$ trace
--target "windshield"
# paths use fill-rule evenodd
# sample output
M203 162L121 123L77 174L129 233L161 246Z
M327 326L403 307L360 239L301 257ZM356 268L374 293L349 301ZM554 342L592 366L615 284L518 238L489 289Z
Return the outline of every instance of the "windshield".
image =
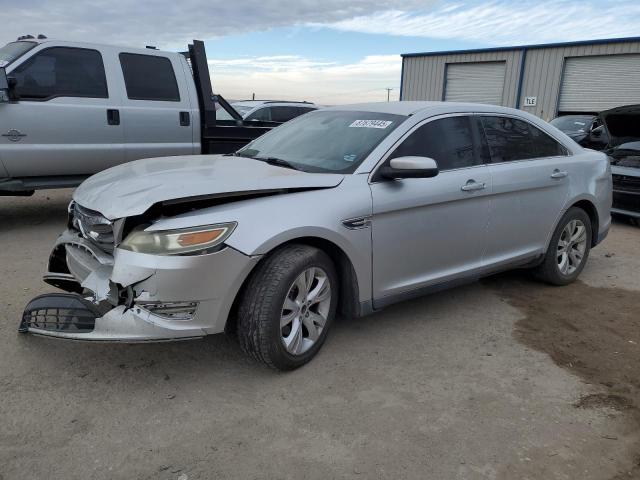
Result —
M8 65L35 46L36 46L36 42L27 42L22 41L18 42L13 42L6 45L0 48L0 68Z
M587 133L595 118L594 116L590 115L578 116L570 115L555 118L549 123L564 132L574 132Z
M399 115L370 112L342 111L316 111L304 115L284 124L252 142L236 153L241 156L284 161L296 169L311 172L325 172L352 173L374 148L407 118Z

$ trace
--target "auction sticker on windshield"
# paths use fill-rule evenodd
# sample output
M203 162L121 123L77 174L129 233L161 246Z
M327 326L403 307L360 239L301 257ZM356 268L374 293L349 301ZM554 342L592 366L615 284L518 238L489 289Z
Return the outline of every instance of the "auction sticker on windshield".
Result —
M391 121L377 120L356 120L348 126L351 128L372 128L385 129L394 122Z

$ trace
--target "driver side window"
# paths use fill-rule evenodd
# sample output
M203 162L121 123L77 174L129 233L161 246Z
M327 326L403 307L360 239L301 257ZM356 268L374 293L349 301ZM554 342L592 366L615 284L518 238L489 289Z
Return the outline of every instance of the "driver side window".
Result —
M22 100L45 100L56 97L73 97L108 98L107 84L105 72L101 54L96 50L62 47L53 47L42 50L16 68L12 73L17 82L16 89Z
M473 133L471 119L466 116L456 116L428 122L417 129L391 154L390 159L406 156L416 156L433 158L437 163L440 171L463 168L481 164L474 152Z

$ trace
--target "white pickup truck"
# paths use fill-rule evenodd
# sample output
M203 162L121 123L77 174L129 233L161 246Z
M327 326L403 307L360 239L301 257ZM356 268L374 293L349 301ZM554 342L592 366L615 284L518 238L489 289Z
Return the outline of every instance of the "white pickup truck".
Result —
M31 195L35 189L76 186L88 176L115 165L142 158L193 154L226 153L233 152L279 123L265 121L244 121L241 115L221 97L213 94L203 41L194 41L184 53L160 51L152 47L141 49L95 44L51 40L41 37L25 36L0 48L0 195ZM216 108L227 110L216 122Z

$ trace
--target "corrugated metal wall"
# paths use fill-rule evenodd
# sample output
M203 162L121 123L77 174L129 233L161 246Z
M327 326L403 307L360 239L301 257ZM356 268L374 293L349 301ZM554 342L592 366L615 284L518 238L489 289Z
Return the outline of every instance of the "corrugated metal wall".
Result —
M605 55L628 53L640 53L640 42L624 42L554 48L529 49L526 54L525 71L522 91L521 106L524 102L524 97L531 96L537 96L537 105L533 107L524 107L523 110L530 112L548 121L556 116L564 63L564 59L569 57Z
M546 120L555 118L559 96L565 57L595 55L606 55L628 53L640 53L640 41L620 41L616 42L543 48L531 48L526 50L524 75L520 101L521 108ZM505 60L506 64L505 84L502 102L503 106L516 107L521 58L523 50L521 48L512 50L468 53L403 57L402 100L442 100L445 80L445 64L450 63L496 61ZM536 107L523 107L525 97L537 97Z
M445 65L455 63L506 61L506 67L505 82L502 101L502 105L509 106L515 104L517 89L517 83L521 54L520 50L505 51L478 53L467 53L436 56L414 57L404 57L404 63L402 85L402 100L424 100L439 101L443 100L445 73Z

